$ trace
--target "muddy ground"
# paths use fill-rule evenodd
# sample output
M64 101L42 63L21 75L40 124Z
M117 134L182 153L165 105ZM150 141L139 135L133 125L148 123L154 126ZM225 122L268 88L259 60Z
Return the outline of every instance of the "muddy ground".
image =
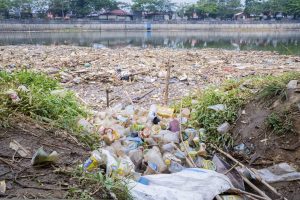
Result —
M293 165L296 169L300 170L300 106L299 108L300 98L299 88L294 90L287 90L287 99L282 101L280 97L255 100L244 107L244 114L240 116L233 130L236 145L244 143L248 152L244 153L239 153L235 156L240 158L240 160L252 167L258 169L274 165L279 163L286 162ZM282 134L275 133L277 132L268 126L267 119L272 113L276 113L282 118L286 116L290 117L292 125L292 129ZM300 181L293 181L289 182L282 182L273 184L282 194L290 200L296 200L300 199Z
M27 119L25 123L19 123L9 128L0 128L0 180L6 180L7 191L3 194L0 197L5 198L39 199L44 198L51 199L55 198L62 199L66 198L68 190L67 188L72 186L75 182L71 179L69 174L63 173L65 171L69 171L74 168L79 164L87 157L88 157L87 150L79 145L67 135L62 132L55 132L47 130L34 123L30 123ZM57 163L49 166L41 166L33 167L31 164L31 158L35 151L41 147L43 147L45 151L49 153L56 150L59 155L59 159ZM9 147L10 143L15 140L20 143L30 154L24 158ZM24 119L19 119L20 122Z

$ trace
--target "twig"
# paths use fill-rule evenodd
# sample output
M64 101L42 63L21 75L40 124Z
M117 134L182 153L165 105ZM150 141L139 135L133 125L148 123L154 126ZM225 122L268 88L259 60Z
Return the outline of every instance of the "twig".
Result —
M236 188L232 188L231 190L230 188L230 192L237 193L237 194L241 194L254 197L257 199L261 199L264 200L267 198L260 196L259 196L255 194L244 191Z
M12 167L12 168L19 169L21 169L19 167L7 161L3 158L0 157L0 161L1 161L6 164Z
M170 73L171 66L170 65L168 61L167 66L167 71L166 84L165 82L166 86L165 91L164 101L164 105L168 105L168 101L169 87Z
M109 91L110 93L109 89L106 89L106 104L108 108L109 106Z
M236 163L238 163L241 167L245 168L254 174L256 179L266 186L267 187L277 195L284 198L285 199L286 199L282 194L278 193L276 189L263 180L261 179L259 175L257 175L257 173L247 167L234 158L229 154L225 152L217 147L213 145L210 145L218 151L223 154ZM249 183L248 185L251 184L255 187L257 186L254 185L247 179ZM265 197L271 199L267 196L265 196ZM242 175L243 180L245 177L243 179L243 177ZM258 187L257 189L259 190Z
M69 150L69 151L72 149L61 147L56 145L48 144L41 142L42 145L53 147L65 150Z
M91 192L91 196L95 195L102 187L100 185L92 194Z
M41 187L33 186L25 185L20 182L16 180L13 181L22 187L25 188L39 189L42 190L67 190L70 188L53 188Z
M235 163L231 168L224 173L224 175L228 174L229 172L235 168L238 164L239 163Z
M140 96L133 98L133 102L137 103L137 102L149 94L155 90L155 88L152 89Z
M32 175L30 175L18 176L17 179L21 179L35 177L45 176L49 174L35 174L37 175L34 174ZM17 178L9 178L6 180L14 180Z

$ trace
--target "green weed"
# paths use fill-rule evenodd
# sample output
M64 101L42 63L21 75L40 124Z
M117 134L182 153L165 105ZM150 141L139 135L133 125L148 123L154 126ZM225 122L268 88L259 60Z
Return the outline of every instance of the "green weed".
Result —
M78 167L73 173L72 177L77 181L78 185L70 189L67 198L74 199L92 199L94 195L101 199L109 199L128 200L133 199L131 195L130 190L128 187L128 180L124 178L119 178L116 176L107 176L103 174L104 173L100 171L93 173L87 173L83 172L82 167ZM82 197L83 193L85 198Z
M275 134L279 135L283 135L288 133L292 133L293 131L293 124L292 119L289 114L291 114L287 112L285 112L280 114L276 113L272 113L271 116L270 114L266 120L268 126L273 130Z
M50 78L43 74L27 71L26 70L12 73L8 73L3 71L0 72L0 122L3 126L10 116L16 113L20 113L30 117L36 120L44 122L53 127L64 129L75 135L84 143L92 148L96 148L95 141L97 141L97 135L89 134L82 134L82 129L78 126L77 121L81 118L86 118L87 114L84 107L78 103L77 99L73 92L65 90L63 90L58 81ZM20 99L18 102L13 102L7 93L10 91L15 91Z
M189 127L204 128L207 132L208 141L216 145L223 147L229 147L233 145L233 139L229 133L221 134L217 132L217 128L221 123L227 122L233 125L237 119L240 109L248 102L257 97L264 99L269 99L278 96L283 99L286 97L285 91L286 85L291 79L300 79L300 73L285 73L279 76L257 76L249 78L245 78L238 80L231 80L225 81L220 87L210 87L200 93L183 98L183 107L188 107L194 110L188 125ZM226 105L226 109L223 111L215 111L207 107L215 104L222 104ZM180 103L173 106L178 113L180 109ZM192 102L197 102L193 104Z

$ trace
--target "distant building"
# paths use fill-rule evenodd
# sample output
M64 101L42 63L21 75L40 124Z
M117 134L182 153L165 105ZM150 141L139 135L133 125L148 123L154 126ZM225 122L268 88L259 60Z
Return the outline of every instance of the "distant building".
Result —
M128 21L132 20L133 16L132 14L126 12L126 11L119 9L115 10L114 10L100 14L99 17L100 20L117 21Z
M236 13L234 16L234 20L245 20L246 18L246 14L243 12L239 12L241 13Z

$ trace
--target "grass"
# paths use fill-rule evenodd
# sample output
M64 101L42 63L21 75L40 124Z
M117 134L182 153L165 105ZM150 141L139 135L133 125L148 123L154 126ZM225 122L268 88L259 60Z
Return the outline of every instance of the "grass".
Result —
M270 115L268 117L266 121L268 126L273 130L276 135L282 135L286 134L293 133L293 124L292 119L289 114L291 114L287 112L285 112L280 114L278 113L273 113Z
M0 71L0 125L9 125L7 121L13 121L15 115L20 114L25 115L37 121L43 122L49 126L67 130L70 133L74 135L82 142L87 145L92 149L98 148L99 144L99 139L97 135L93 133L85 133L82 128L78 126L78 121L79 119L88 117L86 110L78 101L74 93L63 89L57 80L50 78L43 74L27 71L21 71L10 73ZM103 175L101 171L94 174L83 173L82 170L74 170L76 171L70 175L79 183L69 190L68 198L75 199L93 199L93 193L102 195L101 199L111 199L112 196L116 196L117 199L131 199L131 196L125 180L114 177L110 177ZM18 95L19 101L13 101L9 94L13 92Z
M130 188L128 186L128 179L122 178L115 176L108 176L103 174L103 172L99 171L95 173L83 173L82 167L78 167L78 168L74 170L72 174L72 178L79 184L69 190L67 198L74 199L95 199L92 197L96 194L99 199L112 199L125 200L129 200L133 199L130 192Z
M183 107L187 107L193 110L190 122L187 126L195 128L202 128L206 129L208 142L219 146L225 148L231 147L233 144L233 139L230 133L221 134L217 132L217 128L221 123L227 122L233 125L238 118L239 112L244 105L255 98L265 101L271 101L276 98L286 99L286 84L293 79L300 79L300 73L294 72L292 73L285 73L279 76L257 76L249 78L245 78L238 80L231 80L225 81L220 87L212 86L202 92L185 97L182 101ZM223 111L215 111L207 107L215 104L222 104L226 105L226 109ZM180 108L180 103L173 106L178 113ZM288 127L284 126L285 132Z
M58 81L50 78L43 74L24 70L12 73L8 73L3 71L0 72L0 123L3 125L8 125L8 119L15 114L20 113L36 120L44 122L53 127L64 129L78 137L83 142L92 148L96 148L95 143L96 139L94 134L82 134L82 129L77 123L80 118L86 118L87 114L86 109L78 102L74 93L67 90L63 90ZM12 91L16 93L20 100L17 102L12 101L8 93L12 92Z

